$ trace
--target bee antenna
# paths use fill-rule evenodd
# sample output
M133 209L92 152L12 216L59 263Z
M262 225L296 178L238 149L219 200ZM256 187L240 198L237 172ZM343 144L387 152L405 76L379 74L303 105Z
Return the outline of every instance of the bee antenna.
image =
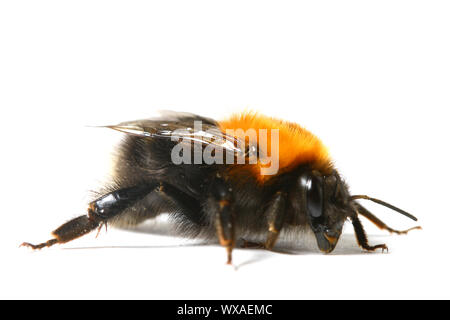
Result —
M376 203L384 206L390 208L390 209L402 214L407 217L415 221L419 220L418 219L412 215L405 211L390 204L378 199L369 197L365 195L355 195L350 197L350 199L353 201L359 199L369 200Z

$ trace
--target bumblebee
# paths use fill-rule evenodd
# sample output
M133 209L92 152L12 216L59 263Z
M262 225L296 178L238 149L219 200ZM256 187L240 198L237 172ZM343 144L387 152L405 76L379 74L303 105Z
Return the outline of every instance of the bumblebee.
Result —
M380 228L396 234L405 234L416 227L402 231L392 229L359 203L358 199L370 200L396 211L416 221L414 216L383 201L363 195L350 195L348 187L334 166L326 148L316 136L297 124L251 112L235 114L220 122L193 114L166 112L162 117L121 123L107 127L125 133L124 138L119 144L112 182L105 189L98 198L89 204L86 214L69 221L53 231L53 238L47 242L35 245L28 243L22 245L37 249L68 242L109 224L120 227L135 226L166 212L174 219L178 231L182 236L209 239L217 239L227 252L227 263L232 263L232 251L239 239L243 239L241 247L258 247L272 250L278 239L293 231L313 233L319 249L327 254L333 251L340 237L344 224L348 219L352 223L359 246L366 251L387 250L386 244L370 245L359 216L363 216ZM268 138L266 132L277 133Z

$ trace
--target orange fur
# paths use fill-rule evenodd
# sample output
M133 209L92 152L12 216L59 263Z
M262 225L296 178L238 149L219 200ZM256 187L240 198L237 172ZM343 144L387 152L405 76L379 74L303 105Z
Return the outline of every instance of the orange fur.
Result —
M279 173L286 172L304 164L309 164L312 168L320 171L325 174L330 172L332 165L327 149L317 137L296 123L289 122L266 116L253 112L243 112L245 113L234 114L229 118L218 123L224 133L228 129L236 130L241 129L245 131L253 128L256 132L258 141L261 141L259 129L267 129L267 150L263 150L270 156L271 145L270 140L270 130L274 129L278 129L279 135L278 149ZM234 170L250 170L252 175L256 176L258 181L263 182L271 178L267 175L261 175L260 168L270 166L264 165L259 162L253 165L237 166Z

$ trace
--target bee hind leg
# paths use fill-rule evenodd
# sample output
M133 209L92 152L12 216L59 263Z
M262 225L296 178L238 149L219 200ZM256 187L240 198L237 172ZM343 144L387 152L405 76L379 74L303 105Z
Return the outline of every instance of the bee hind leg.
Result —
M80 216L69 221L52 232L54 238L40 244L35 245L25 242L21 246L29 247L33 249L40 249L51 246L55 244L60 244L65 243L80 237L89 233L95 229L105 225L108 220L116 216L135 203L146 196L150 192L155 189L155 185L137 185L139 186L130 187L117 190L104 195L89 204L88 214Z
M55 244L59 244L67 242L82 236L88 233L98 227L99 223L96 222L89 219L90 218L86 215L75 218L64 224L57 229L52 232L52 234L55 238L43 243L35 245L25 242L20 245L32 248L34 250L39 250L46 247L49 247Z

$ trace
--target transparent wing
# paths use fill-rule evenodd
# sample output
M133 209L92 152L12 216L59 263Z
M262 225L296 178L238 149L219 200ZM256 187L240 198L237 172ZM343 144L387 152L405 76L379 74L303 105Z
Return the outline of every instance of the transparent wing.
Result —
M103 126L128 134L144 138L153 138L170 139L174 141L180 140L184 142L197 142L206 145L210 145L222 148L226 151L231 152L240 156L244 155L243 142L233 136L227 135L221 131L216 121L193 114L163 111L160 118L145 119L125 122L115 125Z

